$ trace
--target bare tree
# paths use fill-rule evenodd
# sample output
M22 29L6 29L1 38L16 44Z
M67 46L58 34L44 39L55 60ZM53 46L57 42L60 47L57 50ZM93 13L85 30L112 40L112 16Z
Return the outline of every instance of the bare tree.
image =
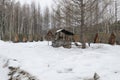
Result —
M43 26L44 24L43 29L45 32L49 30L50 28L50 14L49 9L50 8L46 7L44 13L43 17L44 15L43 20Z
M110 15L108 11L109 6L110 4L110 0L64 0L57 2L56 3L56 4L61 6L60 9L61 13L60 14L61 18L60 19L62 18L61 24L63 25L61 26L65 26L65 28L69 26L69 27L73 29L74 32L78 34L79 31L80 38L82 43L82 48L85 48L86 46L85 44L86 40L85 36L86 32L88 33L93 32L91 33L101 32L101 23L102 25L104 21L107 25L110 25L109 19L110 21L111 17L112 16L108 16L109 14ZM106 15L107 15L107 20L108 18L107 22L105 22L106 20L101 18ZM109 32L109 27L106 27L107 32ZM75 29L76 27L76 31ZM90 31L88 31L89 29ZM58 20L59 22L59 19Z

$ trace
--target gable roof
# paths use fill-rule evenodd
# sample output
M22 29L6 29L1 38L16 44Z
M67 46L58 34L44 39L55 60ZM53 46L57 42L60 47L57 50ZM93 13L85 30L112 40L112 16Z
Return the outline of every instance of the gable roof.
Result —
M71 32L64 29L60 29L55 32L57 33L61 32L67 35L73 35L75 34Z

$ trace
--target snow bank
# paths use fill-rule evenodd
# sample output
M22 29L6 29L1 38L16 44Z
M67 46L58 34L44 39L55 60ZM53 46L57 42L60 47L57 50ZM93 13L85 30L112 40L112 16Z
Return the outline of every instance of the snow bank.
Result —
M0 64L1 62L0 67L0 80L39 80L34 76L33 76L29 73L24 70L20 69L20 65L18 61L15 59L8 59L0 55Z

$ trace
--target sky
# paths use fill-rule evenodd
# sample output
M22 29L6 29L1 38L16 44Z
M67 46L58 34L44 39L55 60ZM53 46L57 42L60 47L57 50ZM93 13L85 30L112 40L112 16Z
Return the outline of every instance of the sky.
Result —
M22 4L27 3L31 3L33 1L37 4L40 3L42 11L46 6L51 7L53 3L53 0L18 0L16 1L20 1Z

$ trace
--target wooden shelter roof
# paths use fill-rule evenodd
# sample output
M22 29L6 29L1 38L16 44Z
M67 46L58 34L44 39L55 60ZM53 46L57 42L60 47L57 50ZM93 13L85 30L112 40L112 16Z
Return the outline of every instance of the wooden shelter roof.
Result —
M60 29L55 32L57 33L61 32L67 35L73 35L75 34L67 30L63 29Z

